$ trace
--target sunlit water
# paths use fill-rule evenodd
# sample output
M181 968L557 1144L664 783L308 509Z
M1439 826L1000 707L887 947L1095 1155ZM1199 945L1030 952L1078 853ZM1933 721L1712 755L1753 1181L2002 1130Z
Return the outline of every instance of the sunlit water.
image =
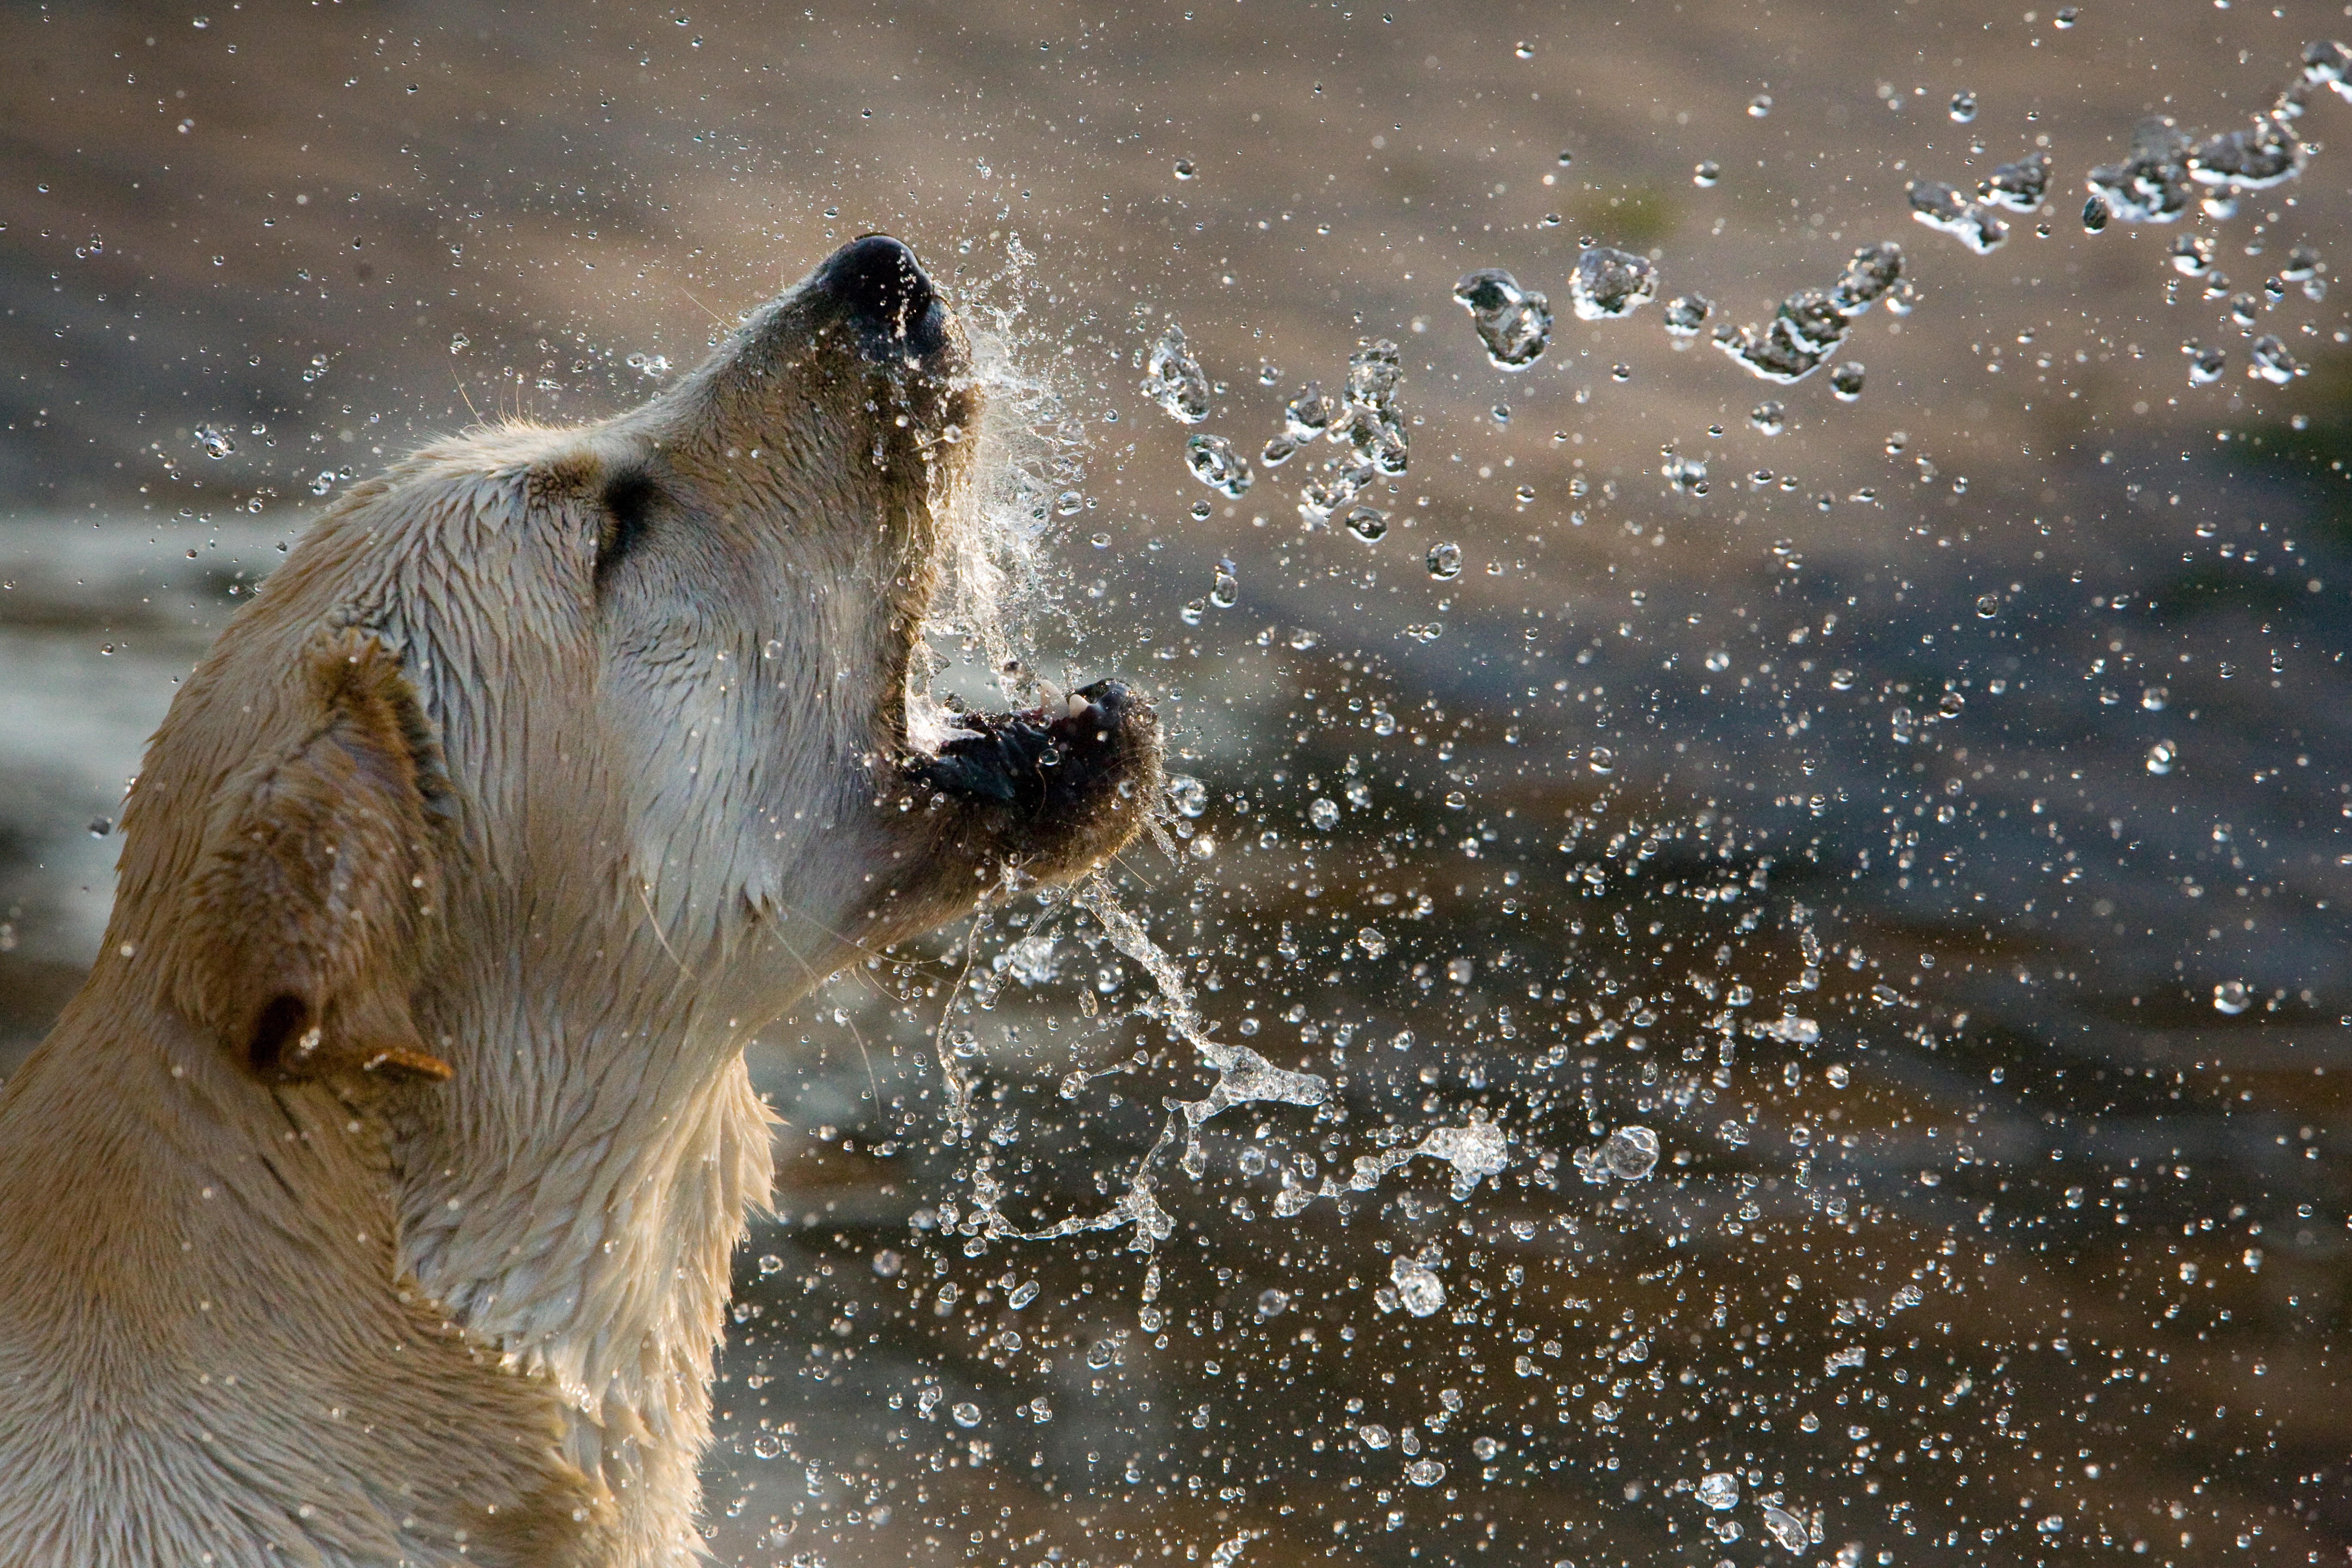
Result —
M2009 65L1916 65L1907 40L1832 96L1797 68L1717 72L1717 104L1654 116L1679 33L1629 67L1626 119L1500 127L1565 90L1567 45L1533 24L1491 38L1333 12L1292 112L1324 117L1351 60L1400 38L1394 72L1488 72L1460 100L1402 101L1249 171L1149 148L1138 205L1083 264L1057 258L1091 187L1026 224L986 158L954 179L991 196L923 246L991 345L983 505L932 638L941 686L981 700L1113 669L1154 693L1173 730L1175 782L1158 833L1083 889L995 897L976 921L854 970L761 1045L754 1070L788 1121L779 1212L742 1257L709 1493L722 1561L1787 1563L2328 1562L2352 1531L2339 1355L2347 1327L2346 719L2345 318L2330 282L2352 222L2333 176L2340 56L2254 17L2195 8L2126 39L2103 15L2012 23ZM19 1047L98 940L121 785L173 686L341 471L300 438L408 412L294 355L341 411L179 420L152 500L14 518L0 539L5 954ZM2139 84L2090 74L2137 47L2179 81L2192 27L2226 35L2243 79L2183 81L2154 126ZM1304 187L1364 154L1434 171L1383 208L1314 207ZM693 357L628 342L594 350L627 371L544 413L584 417ZM1081 43L1024 15L1005 34L1006 73ZM506 351L532 384L571 385L521 331ZM1112 259L1145 227L1177 237L1166 267ZM1504 115L1440 146L1415 115ZM1870 149L1866 166L1821 163L1824 126ZM1378 266L1316 250L1318 223ZM1073 311L1077 272L1119 284Z

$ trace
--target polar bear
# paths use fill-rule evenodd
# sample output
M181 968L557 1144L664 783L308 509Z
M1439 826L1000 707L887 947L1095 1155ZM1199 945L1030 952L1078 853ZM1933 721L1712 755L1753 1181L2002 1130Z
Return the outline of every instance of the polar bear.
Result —
M760 310L696 372L636 410L584 428L498 427L426 447L351 493L310 530L174 699L128 802L120 891L100 962L50 1037L0 1093L0 1560L12 1567L676 1564L697 1557L698 1473L732 1250L770 1184L769 1122L742 1060L748 1037L855 955L937 926L1004 882L1077 876L1128 841L1158 795L1160 746L1150 709L1108 680L1020 714L927 713L915 668L919 632L969 495L981 408L966 337L905 245L869 235Z

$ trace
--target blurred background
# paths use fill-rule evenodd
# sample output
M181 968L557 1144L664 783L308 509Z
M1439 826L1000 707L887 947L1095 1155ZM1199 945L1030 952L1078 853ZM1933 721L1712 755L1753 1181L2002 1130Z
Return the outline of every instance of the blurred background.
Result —
M592 420L644 397L838 242L876 228L907 238L1034 395L1034 449L1003 488L1042 537L1034 667L1132 679L1173 723L1181 773L1167 847L1130 850L1111 880L1185 977L1211 1034L1331 1082L1323 1106L1240 1105L1205 1125L1196 1175L1166 1151L1150 1173L1174 1231L1147 1256L1125 1228L1030 1243L983 1235L982 1196L1024 1227L1110 1208L1180 1099L1214 1079L1097 912L1024 903L841 978L768 1035L754 1072L785 1119L777 1209L742 1254L708 1497L721 1563L1769 1563L2341 1562L2352 1533L2346 1384L2352 894L2347 293L2350 105L2319 84L2299 121L2309 171L2263 190L2197 186L2176 222L2084 226L2085 172L2124 160L2148 115L2203 134L2250 127L2347 11L2209 0L2072 6L1201 1L1197 5L197 4L0 11L0 1076L38 1041L94 952L110 899L114 811L176 681L328 498L420 439L488 416ZM1289 401L1381 339L1397 344L1404 469L1372 478L1373 542L1298 508L1338 446L1265 461ZM1832 359L1864 367L1858 395L1759 379L1710 343L1885 240L1902 246L1912 310L1856 314ZM1453 286L1483 267L1550 298L1549 348L1517 373L1491 363ZM1570 284L1587 246L1650 260L1657 292L1618 319L1580 320ZM1172 419L1141 383L1171 321L1211 383L1204 422ZM1983 253L1976 183L2041 151L2052 173ZM1230 496L1192 477L1188 436L1226 437L1255 481ZM1433 1131L1507 1140L1486 1163L1407 1157ZM936 1041L971 1084L969 1136L945 1115ZM1958 188L1947 231L1912 221L1914 181ZM1664 330L1678 295L1712 304L1696 336Z

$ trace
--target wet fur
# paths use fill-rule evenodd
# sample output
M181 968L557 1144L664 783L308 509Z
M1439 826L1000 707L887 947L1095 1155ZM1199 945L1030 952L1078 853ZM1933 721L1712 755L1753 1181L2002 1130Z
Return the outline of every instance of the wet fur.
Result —
M1007 876L1066 877L1101 861L1133 833L1159 780L1152 718L1129 698L982 721L937 757L908 749L907 675L962 495L980 410L957 330L922 356L899 352L807 286L769 305L703 368L651 404L596 427L483 430L420 452L322 517L174 700L126 809L121 888L100 961L54 1033L0 1095L0 1562L16 1568L160 1564L665 1564L688 1562L731 1252L770 1187L769 1120L741 1060L748 1037L854 955L951 919ZM1022 783L963 753L1012 734Z

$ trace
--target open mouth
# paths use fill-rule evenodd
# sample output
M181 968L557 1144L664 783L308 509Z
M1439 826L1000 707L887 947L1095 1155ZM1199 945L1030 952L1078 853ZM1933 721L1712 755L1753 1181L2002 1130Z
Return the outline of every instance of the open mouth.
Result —
M949 795L1003 807L1024 817L1052 817L1081 811L1129 766L1134 751L1128 731L1148 710L1122 682L1108 678L1071 692L1059 702L1003 714L952 714L955 727L939 741L934 755L911 754L904 767L910 778Z
M1047 686L1042 704L1019 710L982 713L934 699L919 671L922 626L950 560L960 554L956 517L964 500L980 410L962 334L908 248L883 235L853 241L819 268L811 285L840 300L857 329L859 356L886 377L899 431L918 440L924 493L914 503L925 515L908 532L914 552L902 565L893 618L898 659L880 718L892 765L903 784L935 805L961 806L968 828L1012 859L1045 867L1131 832L1137 797L1158 769L1157 723L1151 710L1121 682L1106 679L1064 695Z

